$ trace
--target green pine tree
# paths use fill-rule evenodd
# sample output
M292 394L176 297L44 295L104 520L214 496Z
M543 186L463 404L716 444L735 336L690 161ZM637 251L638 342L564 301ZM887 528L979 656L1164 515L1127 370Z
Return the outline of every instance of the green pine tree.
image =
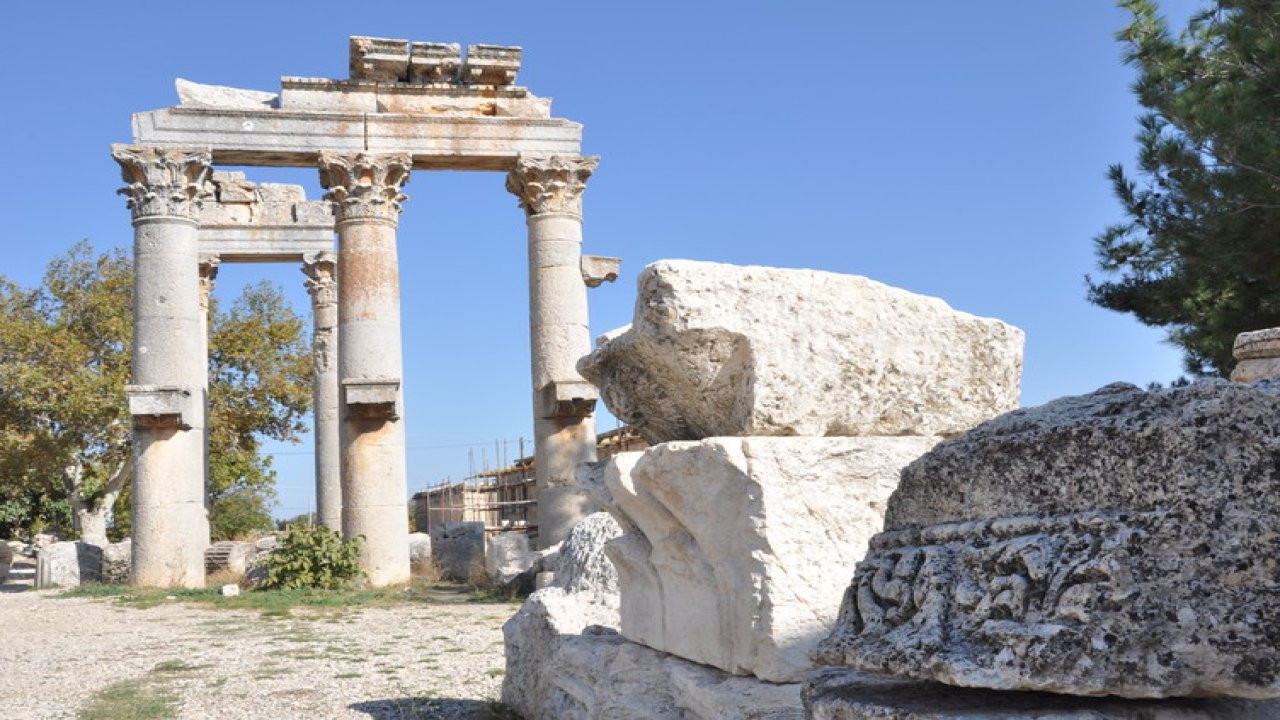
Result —
M1095 238L1097 259L1106 281L1088 279L1090 300L1103 307L1133 314L1143 323L1168 329L1168 341L1183 349L1185 369L1195 375L1227 375L1233 366L1231 347L1237 333L1280 325L1280 2L1269 0L1220 0L1194 15L1176 37L1169 29L1154 0L1124 0L1118 4L1130 12L1133 20L1117 36L1126 47L1125 60L1139 71L1134 90L1145 112L1140 118L1137 180L1115 164L1108 174L1126 217Z

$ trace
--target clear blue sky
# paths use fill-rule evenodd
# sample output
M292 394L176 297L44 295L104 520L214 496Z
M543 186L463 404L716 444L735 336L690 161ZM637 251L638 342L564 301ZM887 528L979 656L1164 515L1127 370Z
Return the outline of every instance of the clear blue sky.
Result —
M222 1L217 3L10 2L4 12L5 62L0 64L6 168L0 178L5 240L0 272L25 285L37 282L47 261L84 237L100 247L131 245L131 229L108 144L130 141L129 114L176 104L173 79L275 91L280 76L347 77L347 36L360 34L428 41L522 45L525 56L518 83L554 100L553 115L585 123L584 151L604 157L585 197L585 252L625 258L621 280L591 292L593 335L629 322L636 272L656 258L685 258L818 269L857 274L945 300L957 309L1010 321L1027 332L1022 402L1033 405L1116 381L1168 381L1180 373L1179 353L1161 342L1162 332L1087 304L1083 276L1093 270L1091 238L1120 214L1103 176L1108 163L1132 161L1137 110L1113 35L1126 18L1106 1L988 0L977 2L607 2L303 3ZM468 472L468 445L492 458L494 439L530 437L524 224L500 174L414 173L400 230L410 491ZM282 517L306 510L312 481L309 445L275 447ZM244 283L266 278L284 286L300 311L309 309L297 267L224 266L215 294L229 300ZM313 171L254 169L251 180L300 182L319 193ZM1195 3L1181 0L1164 4L1176 23Z

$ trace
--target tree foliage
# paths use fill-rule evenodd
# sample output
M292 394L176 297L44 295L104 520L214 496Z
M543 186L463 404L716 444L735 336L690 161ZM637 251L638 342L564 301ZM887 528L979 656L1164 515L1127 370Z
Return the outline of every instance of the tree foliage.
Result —
M133 282L130 258L118 249L99 255L85 242L51 262L40 287L27 290L0 276L0 533L37 529L44 524L67 533L73 511L87 540L104 542L106 515L115 507L115 534L128 533L131 425L123 389L129 377ZM297 441L310 405L311 358L302 321L273 286L262 284L248 288L224 311L213 301L210 310L210 479L211 523L216 540L256 529L271 529L274 473L259 449L263 438Z
M1183 349L1186 369L1195 375L1226 374L1232 369L1231 347L1237 333L1280 325L1280 125L1280 5L1270 0L1218 0L1192 17L1181 34L1173 35L1153 0L1125 0L1119 4L1131 13L1131 23L1117 35L1126 48L1125 60L1139 71L1134 90L1145 112L1139 119L1137 180L1117 164L1107 173L1126 217L1095 238L1096 256L1107 281L1089 281L1089 300L1108 309L1132 313L1145 324L1168 328L1168 340Z

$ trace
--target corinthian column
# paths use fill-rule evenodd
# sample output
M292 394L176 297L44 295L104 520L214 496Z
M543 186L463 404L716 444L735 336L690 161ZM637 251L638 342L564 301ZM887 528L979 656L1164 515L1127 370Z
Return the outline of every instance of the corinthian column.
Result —
M538 546L546 548L563 540L573 526L590 511L588 498L575 484L575 469L580 463L596 460L594 417L596 391L576 371L576 361L590 350L586 288L581 270L582 196L586 182L598 164L598 157L548 156L521 156L507 178L507 189L518 197L527 217L528 239L531 346L537 495Z
M134 428L132 584L165 587L203 587L205 580L204 553L209 541L205 496L205 428L207 363L201 313L201 284L198 270L197 227L192 203L210 171L210 154L202 150L115 145L111 152L120 165L126 186L121 190L132 213L134 232L134 320L131 385L126 387Z
M214 288L221 259L217 254L200 255L198 267L200 290L200 321L201 357L203 361L202 387L207 396L209 385L208 361L209 355L209 314L212 292ZM208 401L203 407L204 445L204 483L203 496L206 509L204 535L210 537L210 520L212 505L209 484L209 450L210 438Z
M320 184L329 191L324 198L333 202L339 246L338 263L338 376L341 380L341 459L342 525L344 537L363 536L360 563L372 586L382 586L409 581L407 498L402 389L402 361L396 231L404 195L400 191L408 179L412 162L408 155L322 153L320 160Z
M338 531L342 530L342 491L340 483L340 453L339 388L337 346L338 320L336 271L338 258L331 252L321 252L304 258L303 272L308 276L305 285L311 297L313 314L313 385L315 461L315 488L319 524Z

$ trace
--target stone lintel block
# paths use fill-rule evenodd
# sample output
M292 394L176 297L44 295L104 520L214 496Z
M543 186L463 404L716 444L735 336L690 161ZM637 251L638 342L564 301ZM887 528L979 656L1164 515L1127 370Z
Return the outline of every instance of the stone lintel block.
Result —
M832 436L957 435L981 422L1018 406L1024 335L1006 322L955 311L940 299L918 295L861 277L809 270L745 266L663 259L650 265L640 274L634 317L630 327L607 336L577 366L583 377L600 387L603 400L614 416L635 427L649 444L706 437L783 435Z
M258 111L223 108L177 106L133 115L133 133L136 144L164 147L207 147L216 165L316 167L321 152L407 152L412 155L415 169L441 169L509 171L520 154L580 155L582 126L570 121L542 116L501 116L493 117L296 109L266 109Z
M1280 328L1270 328L1261 330L1241 333L1236 337L1233 346L1233 356L1238 360L1275 358L1280 356Z
M350 41L350 78L357 79L394 82L403 82L407 80L410 57L409 41L405 40L359 36L351 36Z
M409 78L410 82L420 84L450 83L456 81L462 62L460 45L455 43L415 42L411 44Z
M368 379L364 378L342 379L348 416L355 419L395 421L400 418L399 398L400 380L387 378Z
M1011 692L955 687L944 684L869 674L841 668L826 668L808 676L802 690L805 717L814 720L1018 720L1272 720L1280 716L1280 701L1182 698L1162 700L1139 700L1109 697L1083 697L1037 692Z
M130 412L135 424L142 427L189 429L197 411L195 397L190 389L176 386L126 385L124 388Z
M480 44L468 45L466 61L463 66L461 78L463 82L474 85L510 85L514 83L521 64L522 48L517 46L503 46Z
M1217 380L1151 392L1120 382L1090 393L1008 413L936 448L904 469L887 509L884 532L874 538L845 595L836 628L817 653L824 663L967 687L1139 698L1232 696L1257 699L1280 698L1280 533L1280 391L1280 380L1263 380L1250 385Z
M593 288L599 286L605 282L612 282L617 279L622 261L621 258L604 256L588 255L583 255L580 260L580 266L583 279L586 285Z
M619 572L621 592L621 633L630 640L696 662L774 682L795 682L813 665L809 653L835 622L837 606L855 560L865 552L869 538L879 531L887 499L896 485L900 469L937 443L938 437L852 438L753 437L665 443L640 452L622 453L580 471L579 482L593 492L599 504L617 518L625 533L606 544L606 552Z
M570 417L587 417L593 414L598 397L597 389L591 384L581 380L554 380L544 385L541 391L541 410L543 418Z

